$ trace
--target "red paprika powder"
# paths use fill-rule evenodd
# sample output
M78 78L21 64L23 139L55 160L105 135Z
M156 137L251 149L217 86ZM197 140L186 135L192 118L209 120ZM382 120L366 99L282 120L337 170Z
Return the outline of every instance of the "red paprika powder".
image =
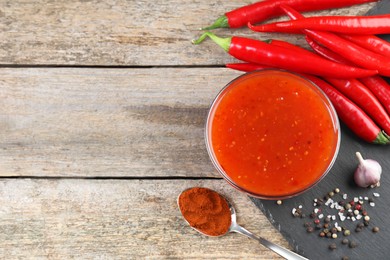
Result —
M205 234L211 236L218 236L227 233L231 224L231 215L228 203L221 195L214 191L206 188L196 187L184 191L178 198L178 202L180 210L183 216L191 226Z

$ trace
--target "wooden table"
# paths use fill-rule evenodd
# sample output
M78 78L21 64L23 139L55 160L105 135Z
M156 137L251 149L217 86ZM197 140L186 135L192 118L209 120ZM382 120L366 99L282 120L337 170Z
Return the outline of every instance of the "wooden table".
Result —
M194 186L205 186L219 191L232 200L237 209L239 224L271 241L287 247L288 243L246 196L230 187L218 174L208 158L203 137L205 119L209 104L223 85L242 73L225 69L223 65L234 60L212 42L206 41L198 46L193 46L190 41L201 34L197 29L210 23L220 14L251 1L168 0L157 3L150 1L99 0L42 1L0 0L0 257L7 259L66 259L70 258L89 259L184 259L195 258L218 259L280 259L277 255L245 237L233 234L220 238L207 238L190 229L181 217L176 202L177 197L183 189ZM260 39L275 38L286 40L306 47L301 36L274 34L255 34L246 29L233 30L221 29L215 32L223 36L236 34ZM374 4L366 4L356 7L332 10L332 14L363 14Z

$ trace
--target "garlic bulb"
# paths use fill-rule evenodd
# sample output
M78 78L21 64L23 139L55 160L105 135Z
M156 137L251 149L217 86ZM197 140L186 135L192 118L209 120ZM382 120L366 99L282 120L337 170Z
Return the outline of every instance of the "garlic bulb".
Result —
M354 174L354 179L356 184L361 187L374 187L379 186L380 176L381 178L382 169L381 165L376 161L371 159L363 159L362 155L358 152L356 152L356 155L359 161L359 164Z

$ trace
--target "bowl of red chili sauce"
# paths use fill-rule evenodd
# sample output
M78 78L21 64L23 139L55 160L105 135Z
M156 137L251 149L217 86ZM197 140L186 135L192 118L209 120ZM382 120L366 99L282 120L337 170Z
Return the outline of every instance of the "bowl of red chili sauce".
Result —
M208 114L205 134L206 146L212 162L218 171L229 184L251 196L264 199L284 199L298 195L316 185L330 170L337 156L340 143L340 130L338 118L334 108L328 98L315 84L301 76L286 71L267 69L247 73L234 79L221 90L212 103Z

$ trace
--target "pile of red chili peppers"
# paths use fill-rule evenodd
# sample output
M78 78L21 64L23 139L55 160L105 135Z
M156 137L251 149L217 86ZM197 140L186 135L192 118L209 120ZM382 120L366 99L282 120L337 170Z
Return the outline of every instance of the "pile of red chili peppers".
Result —
M226 67L247 72L259 69L270 68L286 69L301 74L313 82L325 92L333 104L341 121L358 136L367 142L381 144L390 144L390 86L383 77L390 77L390 43L373 34L390 34L390 15L364 16L325 16L305 17L298 11L311 11L342 7L372 2L377 0L265 0L230 11L218 18L214 24L203 29L230 28L237 28L247 25L251 30L259 32L281 32L302 34L312 49L311 51L284 41L276 40L262 41L236 36L225 38L221 38L210 32L206 32L192 43L198 44L208 37L230 54L242 62L226 64ZM253 24L284 14L291 19L287 21L256 25Z

